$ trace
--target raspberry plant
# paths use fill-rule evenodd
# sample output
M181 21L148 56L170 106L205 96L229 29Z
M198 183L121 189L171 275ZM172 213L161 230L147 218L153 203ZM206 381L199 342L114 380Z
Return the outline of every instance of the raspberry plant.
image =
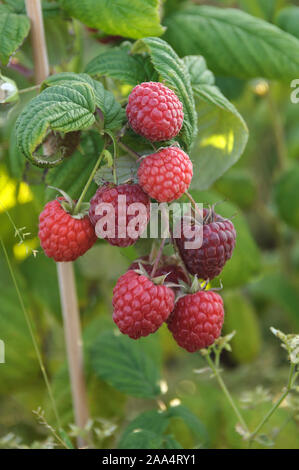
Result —
M162 337L176 355L186 350L195 369L200 356L207 361L209 371L217 380L236 418L235 427L245 446L274 446L275 435L263 434L264 427L285 399L293 398L298 374L298 337L273 330L288 352L290 364L289 380L280 397L255 427L243 414L222 378L221 367L228 359L228 352L241 356L251 353L251 339L260 335L255 317L243 294L236 294L233 288L245 285L260 272L260 255L243 216L235 213L235 207L252 209L256 188L246 175L227 171L244 155L248 139L248 129L244 119L228 96L241 93L245 82L262 76L266 79L290 80L299 68L298 39L287 32L286 11L280 17L281 29L256 16L249 2L242 2L246 11L175 1L121 0L117 2L60 0L41 2L47 42L45 42L39 16L35 14L31 0L14 2L7 0L0 4L0 26L9 32L0 39L1 78L0 95L6 121L10 124L10 168L12 175L31 187L40 213L38 235L41 247L32 270L39 266L52 272L55 261L57 265L73 404L76 424L66 433L69 421L61 417L55 398L59 384L59 371L51 381L51 365L45 366L39 343L19 286L21 276L16 275L2 239L1 243L21 308L26 320L46 386L51 409L35 411L37 421L49 430L51 437L39 447L73 447L76 437L78 446L104 447L112 444L121 448L180 448L181 444L172 433L172 423L179 419L193 434L197 446L210 447L210 437L200 418L176 397L176 389L160 378L157 341ZM194 239L194 233L176 238L174 225L158 239L142 238L150 221L150 201L164 203L191 203L191 227L203 226L203 242L200 248L186 249L185 243ZM295 188L297 172L287 173L282 124L269 92L269 103L278 150L278 176L282 175L275 187L275 197L281 217L291 226L298 228L296 216L288 208L289 175ZM141 413L120 431L116 422L101 416L110 400L120 401L118 393L144 399L156 399L159 407ZM80 296L84 290L91 320L80 317L72 261L83 274L76 286ZM39 283L37 298L50 297L50 311L60 311L54 299L57 288L56 284ZM105 389L107 396L90 416L87 391L96 399ZM265 80L251 83L256 96L267 94L270 85ZM5 211L22 246L29 234L15 225L10 213ZM254 207L274 228L273 216L264 205ZM26 39L30 29L30 20L43 34L36 36L32 28L32 51ZM133 203L144 206L143 219L136 219L136 211L127 212ZM247 402L258 402L259 396L268 401L269 394L260 392L247 395ZM86 371L83 366L80 319L84 327ZM246 333L240 344L226 325ZM100 286L95 283L94 270L106 269ZM109 315L97 315L105 298L109 305ZM23 446L21 439L10 436L7 442L12 446ZM107 219L107 209L99 210L101 204L111 205L114 211ZM274 278L270 278L261 291L268 291ZM235 90L225 87L227 74ZM200 212L195 202L205 202L205 209ZM91 52L84 48L84 41L91 45ZM231 201L217 205L225 196ZM291 300L297 296L287 287ZM213 186L219 193L205 192ZM125 196L127 200L119 206L119 198ZM36 85L31 81L34 68ZM168 393L165 403L160 397Z

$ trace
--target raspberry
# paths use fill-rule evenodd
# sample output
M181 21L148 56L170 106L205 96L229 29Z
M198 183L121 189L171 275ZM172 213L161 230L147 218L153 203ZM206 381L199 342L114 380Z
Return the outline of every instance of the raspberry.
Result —
M200 291L196 293L187 295L179 299L171 316L168 322L168 328L172 333L175 340L180 346L190 352L194 352L207 347L214 343L216 339L220 336L224 318L223 300L217 293L210 291Z
M206 208L203 211L204 220L203 229L203 243L200 249L185 249L185 242L192 241L192 236L186 237L182 230L181 237L175 239L175 241L185 265L190 273L197 276L202 279L207 280L211 280L220 274L225 264L232 256L236 240L236 232L233 223L229 220L222 217L214 212L209 212Z
M126 111L130 126L138 134L151 141L158 141L169 140L173 138L180 132L183 122L184 117L182 104L173 91L162 84L158 82L146 82L138 85L133 89L129 97Z
M95 226L102 218L107 216L108 211L106 208L102 215L96 215L96 209L99 204L111 204L114 210L109 212L109 220L111 224L112 231L110 237L107 224L104 224L103 229L108 233L103 237L112 245L122 247L126 247L135 243L140 236L136 233L129 233L132 229L141 234L145 229L150 217L150 201L148 197L139 185L135 184L125 184L117 186L113 184L106 184L99 188L91 200L90 205L89 215L92 222ZM138 215L138 209L134 210L132 215L128 213L128 207L135 203L142 204L144 211L144 218L131 228L130 222L135 218L135 214ZM126 197L124 201L118 198L120 196Z
M127 335L134 339L154 333L166 320L174 307L174 292L169 288L162 285L155 285L150 279L131 270L120 277L113 291L113 304L114 310L113 315L113 319L122 333Z
M192 162L187 154L177 147L168 147L148 156L142 161L138 171L138 175L139 183L145 192L150 196L160 202L170 202L181 197L188 188L190 184L193 174Z
M87 214L83 219L77 219L63 209L58 201L64 199L59 197L59 200L54 200L46 204L39 218L39 231L38 235L40 239L41 245L46 255L58 262L74 261L75 260L93 246L97 239L94 229Z
M174 264L163 264L162 267L158 268L154 276L157 277L162 276L168 274L165 280L166 283L172 283L179 284L180 280L186 283L188 283L187 277L184 271L181 266ZM149 276L150 276L154 265L149 263L149 256L142 256L139 260L134 262L130 265L129 270L135 270L139 269L139 264L141 264ZM168 259L165 257L161 257L163 258Z
M188 279L185 273L181 267L177 265L171 264L170 264L162 266L160 269L158 269L155 275L156 276L161 276L167 274L169 274L168 275L165 280L166 283L172 283L179 284L179 281L184 281L182 282L188 283Z
M149 256L142 256L137 260L135 261L129 266L128 271L131 270L137 270L139 269L139 265L140 263L149 276L151 273L154 265L149 262Z

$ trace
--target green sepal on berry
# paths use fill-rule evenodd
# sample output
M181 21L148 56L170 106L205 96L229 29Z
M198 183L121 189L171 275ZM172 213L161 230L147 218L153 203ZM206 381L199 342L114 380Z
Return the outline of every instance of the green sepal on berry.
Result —
M90 202L85 202L80 204L80 207L78 207L76 201L75 201L64 191L58 188L51 186L48 188L53 189L57 191L62 195L64 199L63 200L60 198L56 198L60 204L62 208L74 218L79 220L84 218L84 217L88 215L90 206Z
M170 272L165 274L152 277L150 272L148 272L142 264L141 262L138 262L139 269L134 269L133 271L140 275L142 275L146 277L152 281L155 285L164 285L167 287L174 288L178 288L182 287L178 284L170 282L169 283L165 282Z

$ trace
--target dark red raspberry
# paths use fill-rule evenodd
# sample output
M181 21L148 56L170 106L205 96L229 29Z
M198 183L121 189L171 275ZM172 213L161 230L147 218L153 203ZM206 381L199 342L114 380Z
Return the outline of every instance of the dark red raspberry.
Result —
M193 174L193 167L189 156L178 147L169 147L163 149L156 153L150 155L143 159L138 170L138 175L139 183L145 192L150 196L160 202L170 202L181 197L188 188L190 184Z
M128 271L131 270L137 270L141 267L139 265L140 263L149 276L151 273L154 265L149 262L149 256L147 255L148 256L143 256L139 258L139 259L135 261L129 266Z
M176 304L175 308L168 321L168 328L172 333L175 340L180 346L190 352L194 352L212 345L220 335L224 319L223 299L216 293L211 291L200 291L194 294L190 294L180 298Z
M113 291L113 304L114 310L113 315L113 319L122 333L127 335L134 339L154 333L166 320L174 308L174 292L169 288L162 285L156 285L149 279L146 276L140 275L131 270L120 277Z
M58 201L64 199L59 197L59 200L54 200L46 204L39 218L39 230L38 234L43 250L48 257L52 258L57 262L73 261L90 249L97 239L94 228L87 215L81 219L77 219L63 209Z
M170 283L179 284L180 280L188 284L188 279L184 271L181 266L174 264L163 264L163 266L157 269L154 275L156 277L162 276L168 274L165 280L166 283ZM149 263L149 256L143 256L139 260L134 262L130 265L129 270L135 270L139 269L139 265L140 263L150 277L153 269L153 264Z
M169 140L173 138L180 132L183 122L184 115L182 104L174 92L159 82L145 82L135 87L130 94L126 111L130 126L138 134L151 141L158 141Z
M108 215L113 230L110 237L109 234L104 237L111 245L122 247L130 246L136 242L139 236L128 233L128 229L133 227L128 226L133 219L138 215L138 210L134 210L132 214L128 214L128 209L131 204L138 203L143 205L144 215L141 222L136 224L133 228L141 234L145 229L150 217L150 201L148 197L139 185L135 184L125 184L117 186L113 184L106 184L99 188L91 200L89 214L92 223L96 226L99 221ZM111 204L114 211L105 210L101 215L96 215L96 208L101 204ZM107 227L105 223L103 229L108 232ZM125 197L124 202L119 196Z
M168 274L168 275L165 280L166 283L170 283L179 284L179 281L183 281L184 283L188 283L188 279L183 269L178 265L172 264L167 264L169 265L164 265L160 268L156 272L155 276L160 276Z
M225 264L232 256L236 241L236 232L233 223L229 220L222 217L214 212L203 209L204 222L203 227L203 242L201 248L197 249L185 249L185 243L195 240L193 235L186 237L182 228L180 238L176 238L175 241L181 256L188 270L192 275L196 275L200 278L206 280L211 280L220 274Z

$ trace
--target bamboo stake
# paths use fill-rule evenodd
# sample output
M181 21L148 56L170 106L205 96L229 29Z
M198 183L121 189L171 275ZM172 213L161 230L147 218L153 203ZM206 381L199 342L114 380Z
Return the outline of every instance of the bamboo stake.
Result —
M31 39L34 58L35 80L38 85L49 75L49 67L45 36L43 24L41 4L41 0L26 0L26 8L27 14L31 22Z
M88 414L87 395L84 375L83 360L83 352L81 335L80 320L76 291L73 264L69 263L57 263L57 267L61 302L63 315L66 346L69 366L72 396L76 425L80 428L84 428L88 420L89 412ZM41 0L25 0L27 14L31 21L31 38L34 57L35 73L35 80L38 85L49 75L49 66L42 15ZM82 447L86 445L82 438L78 437L77 442L78 446Z
M64 321L64 331L68 357L72 394L75 416L76 425L80 428L84 428L88 420L87 393L85 383L83 357L83 353L79 312L75 284L73 264L70 262L65 263L57 263L58 276L62 309ZM85 445L84 439L78 437L78 446L81 447Z

